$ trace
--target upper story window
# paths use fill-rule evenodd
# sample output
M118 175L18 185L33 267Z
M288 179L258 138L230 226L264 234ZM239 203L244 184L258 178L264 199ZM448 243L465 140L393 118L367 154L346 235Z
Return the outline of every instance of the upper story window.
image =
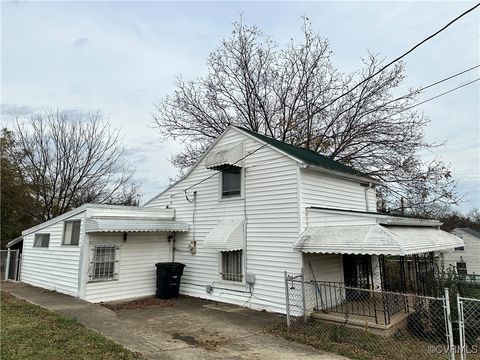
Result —
M80 232L81 221L79 220L76 220L72 221L65 221L64 223L63 244L64 245L77 245L79 244Z
M237 196L241 196L241 178L242 168L235 166L229 166L221 170L222 174L222 198Z
M464 246L458 246L460 247L455 247L454 250L457 251L464 251Z
M34 242L33 247L39 247L48 248L49 246L50 234L48 233L46 234L35 234Z

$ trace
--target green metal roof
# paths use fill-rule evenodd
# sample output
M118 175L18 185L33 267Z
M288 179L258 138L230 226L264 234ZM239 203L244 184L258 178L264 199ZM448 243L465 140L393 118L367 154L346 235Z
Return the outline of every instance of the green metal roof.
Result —
M285 143L247 129L236 125L235 127L280 150L307 164L321 167L335 171L371 179L370 176L351 167L343 164L328 157L307 149Z

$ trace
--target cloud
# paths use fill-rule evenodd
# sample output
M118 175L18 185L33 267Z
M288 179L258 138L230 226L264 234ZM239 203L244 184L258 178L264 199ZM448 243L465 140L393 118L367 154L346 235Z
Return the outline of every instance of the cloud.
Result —
M83 48L90 42L88 38L84 38L82 37L77 39L72 43L72 47L75 49L79 49Z
M7 103L2 103L0 107L0 112L2 116L24 116L33 114L36 110L36 108L28 105L11 104Z

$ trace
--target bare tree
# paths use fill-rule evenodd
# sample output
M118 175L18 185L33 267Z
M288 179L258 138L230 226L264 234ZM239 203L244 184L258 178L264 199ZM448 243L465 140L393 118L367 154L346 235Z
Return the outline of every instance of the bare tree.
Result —
M438 146L425 140L424 130L429 121L424 115L410 109L419 91L412 88L405 96L395 99L392 92L404 81L404 65L401 61L369 80L362 82L381 68L383 60L377 55L369 53L363 60L364 67L352 74L342 74L332 64L331 52L328 41L313 31L308 20L304 18L302 29L303 40L297 43L292 40L285 48L281 48L255 26L246 26L240 21L236 22L232 33L208 59L208 75L193 81L185 81L178 76L174 94L163 98L155 107L154 122L163 136L182 139L185 145L184 151L171 159L182 173L194 164L200 155L230 124L242 126L291 144L304 147L356 168L383 182L384 186L379 189L379 194L391 209L399 208L401 197L406 208L414 208L435 202L455 203L458 199L449 166L438 160L423 161L420 153ZM336 101L331 101L360 83L358 87Z
M131 182L132 170L125 163L123 157L124 151L118 130L111 130L109 124L103 121L99 113L93 113L77 119L70 119L67 114L58 111L33 116L27 121L17 120L14 127L15 149L18 164L30 187L35 204L31 209L41 209L33 214L38 222L50 219L85 203L97 203L138 205L137 191L139 187Z

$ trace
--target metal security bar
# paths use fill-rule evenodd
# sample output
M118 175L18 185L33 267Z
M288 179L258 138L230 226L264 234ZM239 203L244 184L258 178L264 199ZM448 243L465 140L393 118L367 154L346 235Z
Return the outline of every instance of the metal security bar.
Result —
M118 279L118 252L119 248L117 246L105 245L97 245L92 248L92 259L90 263L90 273L89 275L90 281L99 281L114 280Z
M241 282L243 278L243 269L242 254L242 250L237 250L235 251L225 251L221 253L222 259L222 280L236 281Z

